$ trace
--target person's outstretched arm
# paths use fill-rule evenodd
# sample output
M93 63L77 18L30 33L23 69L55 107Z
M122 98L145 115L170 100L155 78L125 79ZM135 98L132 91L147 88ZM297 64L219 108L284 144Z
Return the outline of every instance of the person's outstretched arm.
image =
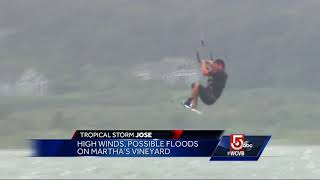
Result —
M207 64L211 64L211 62L207 60L201 60L200 68L201 72L204 76L208 76L210 71L209 70L207 66Z

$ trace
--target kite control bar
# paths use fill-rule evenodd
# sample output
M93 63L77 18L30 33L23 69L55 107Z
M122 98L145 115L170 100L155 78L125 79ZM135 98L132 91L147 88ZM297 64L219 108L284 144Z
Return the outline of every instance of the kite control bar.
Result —
M201 60L199 50L197 50L196 53L197 60L200 64L201 62ZM203 48L209 49L208 48L205 44L204 40L201 40L202 49ZM214 60L212 52L210 51L209 55L211 60L213 61Z

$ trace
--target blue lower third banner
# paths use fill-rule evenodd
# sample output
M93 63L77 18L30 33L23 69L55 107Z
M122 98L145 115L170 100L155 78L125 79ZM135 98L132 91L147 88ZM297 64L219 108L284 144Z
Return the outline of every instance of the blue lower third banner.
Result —
M44 157L92 156L113 157L211 157L211 161L232 160L230 161L245 160L258 160L262 152L269 140L271 136L248 136L236 134L228 136L222 136L223 131L219 130L208 131L192 130L159 130L153 131L139 130L77 130L71 139L32 139L33 156Z

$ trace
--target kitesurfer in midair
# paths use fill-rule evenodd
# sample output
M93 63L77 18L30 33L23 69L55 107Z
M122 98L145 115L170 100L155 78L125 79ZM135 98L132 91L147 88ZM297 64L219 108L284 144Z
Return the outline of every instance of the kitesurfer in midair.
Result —
M184 102L184 106L188 108L197 109L198 103L198 97L207 105L211 105L215 103L222 93L223 89L225 88L226 82L228 76L226 72L225 71L225 64L223 60L221 59L217 59L213 60L201 60L200 63L200 68L201 72L203 75L208 77L207 84L206 88L198 82L192 84L192 90L191 97L190 97Z

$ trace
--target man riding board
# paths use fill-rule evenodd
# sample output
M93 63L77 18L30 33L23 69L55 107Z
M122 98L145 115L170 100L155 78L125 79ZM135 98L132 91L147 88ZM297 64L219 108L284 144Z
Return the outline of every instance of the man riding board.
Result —
M203 75L208 77L207 83L207 87L205 87L198 82L192 84L192 92L191 97L190 97L184 102L184 106L188 108L195 109L197 109L198 102L198 98L200 95L200 99L207 105L211 105L215 103L220 96L222 92L225 87L227 78L228 76L226 72L225 71L225 64L223 60L221 59L217 59L215 60L201 60L200 62L200 66L201 72Z

